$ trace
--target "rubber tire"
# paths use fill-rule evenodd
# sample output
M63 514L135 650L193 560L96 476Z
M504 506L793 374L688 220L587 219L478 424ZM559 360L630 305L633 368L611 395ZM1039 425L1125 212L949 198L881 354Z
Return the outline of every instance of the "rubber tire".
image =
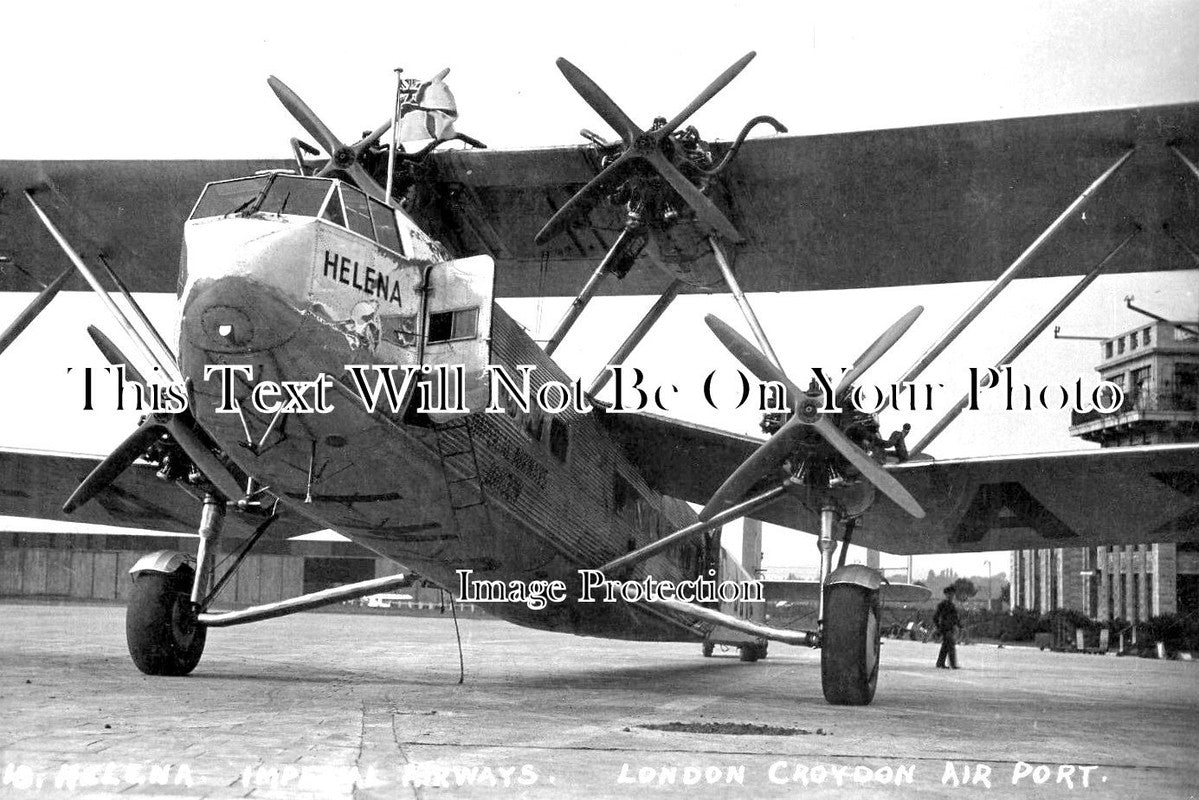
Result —
M140 671L149 675L180 676L189 674L198 665L205 646L206 628L198 624L189 598L194 577L193 569L185 566L170 574L146 572L135 575L126 614L126 639L131 658Z
M762 642L758 647L758 659L761 660L766 658L768 653L768 642Z
M739 657L742 662L756 662L759 658L760 649L757 644L739 645Z
M701 648L702 655L706 658L712 657L714 650L714 644L710 642L703 642Z
M880 641L879 610L879 594L858 584L832 584L825 591L825 617L821 647L822 688L826 701L835 705L869 705L875 694L878 672Z

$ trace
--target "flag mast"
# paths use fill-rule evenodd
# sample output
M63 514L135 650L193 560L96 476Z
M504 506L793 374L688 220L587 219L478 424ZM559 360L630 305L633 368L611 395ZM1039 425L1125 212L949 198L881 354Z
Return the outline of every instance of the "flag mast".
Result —
M386 182L386 198L389 205L392 200L393 184L399 132L398 133L401 104L401 99L404 95L403 88L402 68L395 68L397 79L396 92L392 118L392 139L388 161L388 172Z

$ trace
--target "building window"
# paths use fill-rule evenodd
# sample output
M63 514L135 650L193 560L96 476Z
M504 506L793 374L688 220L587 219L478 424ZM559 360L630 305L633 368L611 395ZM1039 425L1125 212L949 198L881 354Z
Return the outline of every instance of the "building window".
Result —
M1132 370L1129 374L1130 378L1129 395L1130 402L1136 405L1144 405L1148 399L1151 374L1151 367L1147 366Z
M1186 411L1195 411L1199 406L1199 363L1175 363L1174 368L1174 390L1172 399L1175 410Z
M1124 337L1120 337L1117 341L1117 350L1118 354L1123 354L1125 351L1125 341Z
M1143 340L1142 344L1147 347L1151 344L1151 329L1152 328L1148 327L1143 330L1142 335Z
M1113 356L1113 342L1109 341L1104 343L1105 357L1107 359L1111 359Z

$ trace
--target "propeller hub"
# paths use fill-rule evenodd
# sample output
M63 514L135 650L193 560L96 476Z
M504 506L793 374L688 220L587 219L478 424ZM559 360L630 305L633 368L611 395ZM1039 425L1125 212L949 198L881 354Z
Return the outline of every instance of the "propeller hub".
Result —
M805 394L800 402L796 411L797 417L802 421L809 424L814 423L818 416L821 407L820 398L820 394Z
M335 150L332 156L334 162L338 167L347 168L356 162L357 156L352 147L342 147Z

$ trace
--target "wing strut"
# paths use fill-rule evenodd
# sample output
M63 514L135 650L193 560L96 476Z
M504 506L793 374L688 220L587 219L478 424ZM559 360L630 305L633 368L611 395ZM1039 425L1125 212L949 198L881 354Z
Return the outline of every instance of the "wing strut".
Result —
M1057 232L1131 157L1135 151L1135 147L1129 149L1076 198L967 309L963 314L904 374L895 385L911 382L925 370L998 295L1001 291L1031 263L1034 257L1053 237Z
M158 367L164 375L170 380L182 383L182 377L173 361L165 362L154 351L146 340L127 317L114 302L94 274L34 199L31 193L26 189L25 196L43 224L79 272L85 279L100 299L105 308L130 338L150 363Z
M996 362L996 368L1010 364L1097 278L1116 254L1142 230L1138 226L1117 245L1025 334L1005 355ZM968 404L969 394L965 394L911 449L910 454L915 455L920 453L958 417ZM991 385L990 374L985 374L979 384L985 389Z
M709 242L726 284L736 301L760 348L767 356L773 365L781 371L781 365L748 299L739 284L717 236L709 236ZM676 279L662 292L659 298L607 362L609 366L623 363L662 315L683 288L683 283ZM592 276L559 326L546 349L547 353L552 353L551 344L554 348L581 312L583 307L593 294L611 254L623 243L619 238L604 261ZM604 388L611 376L611 371L605 368L594 379L588 391L593 398ZM621 237L630 230L627 226Z
M685 527L656 541L609 562L598 568L600 572L606 573L628 567L641 562L666 549L676 545L686 538L717 528L728 522L747 516L782 497L792 483L788 480L768 490L747 499L708 518Z
M551 335L544 349L547 355L552 355L579 317L596 292L601 281L609 274L615 271L614 266L620 263L620 259L635 242L638 227L631 218L614 242L597 268L573 301L570 307Z
M720 244L715 236L709 236L709 242L716 260L727 286L734 297L761 350L781 372L782 366L745 295L740 286Z
M0 353L4 352L12 343L40 314L56 296L73 272L73 267L69 267L43 289L4 331L0 335Z
M683 282L676 279L669 284L652 307L651 307L609 360L607 365L612 366L621 364L656 323L683 288ZM611 370L604 368L594 379L588 391L589 396L595 397L603 388L611 377Z

